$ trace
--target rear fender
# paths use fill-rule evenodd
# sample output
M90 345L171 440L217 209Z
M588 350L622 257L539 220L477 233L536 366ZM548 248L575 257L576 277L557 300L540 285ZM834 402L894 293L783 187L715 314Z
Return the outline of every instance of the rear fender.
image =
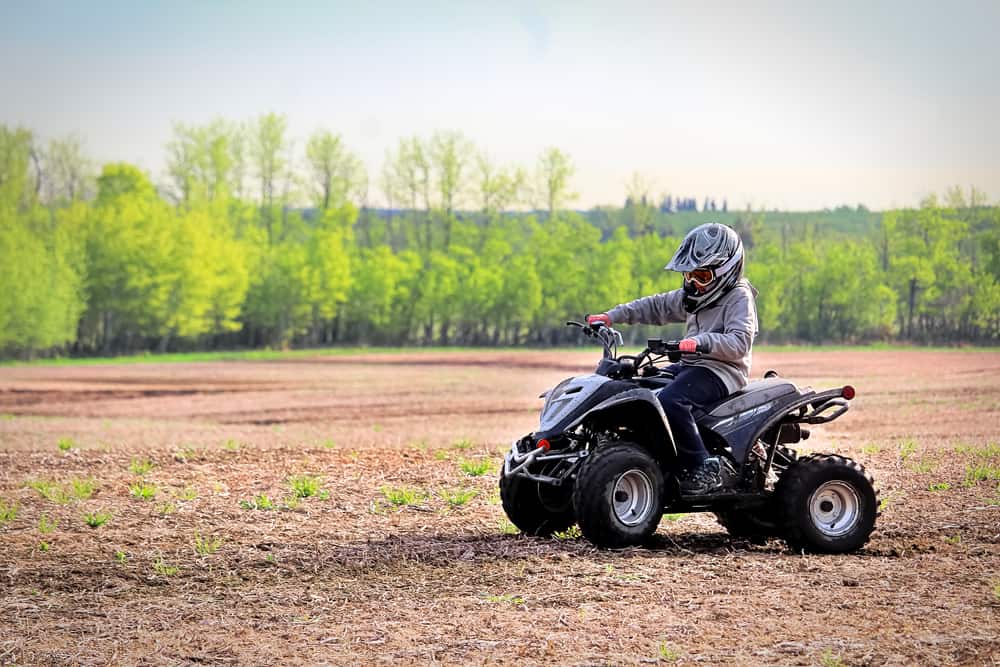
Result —
M596 418L629 426L646 437L644 443L658 460L662 461L676 456L677 451L667 418L660 403L651 390L644 388L636 388L615 395L598 404L577 418L567 430L574 428L586 421Z

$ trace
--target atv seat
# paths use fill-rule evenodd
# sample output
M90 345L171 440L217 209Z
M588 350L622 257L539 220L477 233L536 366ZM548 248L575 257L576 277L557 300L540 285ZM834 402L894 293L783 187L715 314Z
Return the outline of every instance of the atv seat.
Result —
M717 403L709 405L702 409L696 409L691 412L697 421L708 415L715 417L727 417L750 409L776 399L799 392L795 385L786 379L777 377L749 382L745 388L727 396Z

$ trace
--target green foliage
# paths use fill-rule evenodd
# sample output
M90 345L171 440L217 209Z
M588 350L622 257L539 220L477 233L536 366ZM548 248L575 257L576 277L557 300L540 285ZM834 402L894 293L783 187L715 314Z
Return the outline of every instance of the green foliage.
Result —
M823 667L844 667L844 661L830 649L825 649L820 657L820 665Z
M144 481L139 481L128 486L131 495L136 498L145 501L151 500L156 496L157 490L155 485L147 483Z
M929 491L946 491L951 488L951 484L946 482L942 482L938 483L933 483L927 486Z
M102 511L85 513L83 518L86 524L90 527L95 529L105 524L112 518L112 514L110 512Z
M440 497L447 502L450 507L455 508L463 506L479 494L478 490L472 489L457 489L450 491L443 490L439 493Z
M129 470L132 474L140 477L144 476L152 470L155 466L149 459L143 459L133 458L130 463Z
M993 466L985 464L973 464L967 466L965 475L964 486L973 486L982 481L993 480L1000 480L1000 466Z
M14 520L18 514L19 506L15 503L9 504L1 498L0 501L0 526L1 526Z
M531 167L494 164L458 132L404 138L389 154L375 184L341 135L321 129L300 143L289 134L288 118L271 112L241 124L217 118L202 125L177 124L166 148L167 183L159 190L141 169L125 163L104 164L96 180L77 139L55 140L44 151L31 131L0 127L0 356L63 355L69 348L87 354L232 346L284 348L291 345L392 344L548 345L579 342L560 325L567 318L680 286L678 276L661 271L685 231L710 219L734 226L748 249L747 275L757 288L762 341L848 342L896 339L919 342L1000 341L1000 208L986 205L982 193L950 191L943 200L930 197L917 208L874 213L858 206L814 212L696 210L653 201L649 185L636 175L628 184L626 205L573 213L573 160L558 148L546 148ZM637 326L625 331L631 342L641 342L650 331ZM376 191L389 201L384 211L370 207ZM43 154L41 182L31 156Z
M917 443L912 439L905 439L898 444L899 458L904 462L917 451Z
M241 508L252 510L262 510L269 511L277 509L277 508L273 501L265 494L261 494L249 499L239 501Z
M116 550L115 555L115 559L119 564L123 564L127 562L128 557L125 551L120 550Z
M210 536L204 537L196 532L194 539L194 547L197 554L203 556L215 554L223 544L224 539L216 536Z
M459 467L466 475L475 477L484 475L488 473L492 470L492 464L487 460L471 461L473 460L464 460L459 463Z
M682 657L683 652L671 643L664 641L658 643L657 649L658 659L665 662L675 663Z
M58 527L58 520L52 519L44 514L39 518L38 525L38 529L41 534L48 534L54 532Z
M329 493L321 489L322 482L322 478L306 475L300 475L289 478L288 482L294 496L298 498L317 497L324 500L329 497Z
M402 507L422 504L427 499L428 495L425 491L417 488L407 487L397 487L383 486L380 491L387 502L396 507Z
M167 577L176 575L179 571L179 567L170 565L160 557L153 564L153 570L156 574Z
M57 447L60 451L65 452L69 452L75 445L75 441L71 438L60 438L57 442Z
M92 496L96 488L96 481L89 478L73 478L62 484L53 481L41 479L37 480L30 480L25 484L36 491L47 500L61 504L65 504L75 500L86 500Z

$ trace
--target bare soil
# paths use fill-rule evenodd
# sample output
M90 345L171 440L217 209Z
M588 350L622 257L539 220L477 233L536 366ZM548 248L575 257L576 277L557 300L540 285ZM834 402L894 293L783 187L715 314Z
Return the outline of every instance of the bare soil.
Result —
M841 452L864 463L882 488L883 512L871 542L855 556L810 556L791 553L779 540L760 546L729 538L709 514L666 517L651 545L603 552L571 533L552 540L513 535L496 493L496 469L510 441L535 427L541 391L568 375L590 372L596 355L588 352L419 353L251 362L0 368L0 509L16 507L16 515L0 522L0 664L619 664L662 663L831 665L1000 664L1000 490L997 479L974 479L1000 472L1000 352L759 352L753 375L772 367L799 384L825 388L850 383L859 391L848 415L815 431L803 450ZM90 480L96 485L90 498L46 498L28 483L49 482L68 492L73 480ZM320 494L295 500L288 479L304 474L320 478ZM152 499L140 500L128 488L142 481L156 489ZM83 515L103 511L111 515L106 524L91 529ZM488 462L488 473L471 477L461 466ZM411 503L393 506L388 497L407 489ZM265 494L276 509L247 509Z

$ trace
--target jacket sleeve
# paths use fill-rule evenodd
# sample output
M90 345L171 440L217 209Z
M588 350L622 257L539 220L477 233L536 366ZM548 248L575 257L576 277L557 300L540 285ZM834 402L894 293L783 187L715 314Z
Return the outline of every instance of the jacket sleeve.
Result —
M641 324L662 325L678 322L686 322L687 313L683 308L683 290L678 289L668 292L645 297L616 306L607 312L613 324Z
M724 305L724 333L699 333L692 337L700 343L708 343L712 350L705 356L723 361L738 362L749 354L758 328L754 297L749 288L733 289L733 298Z

